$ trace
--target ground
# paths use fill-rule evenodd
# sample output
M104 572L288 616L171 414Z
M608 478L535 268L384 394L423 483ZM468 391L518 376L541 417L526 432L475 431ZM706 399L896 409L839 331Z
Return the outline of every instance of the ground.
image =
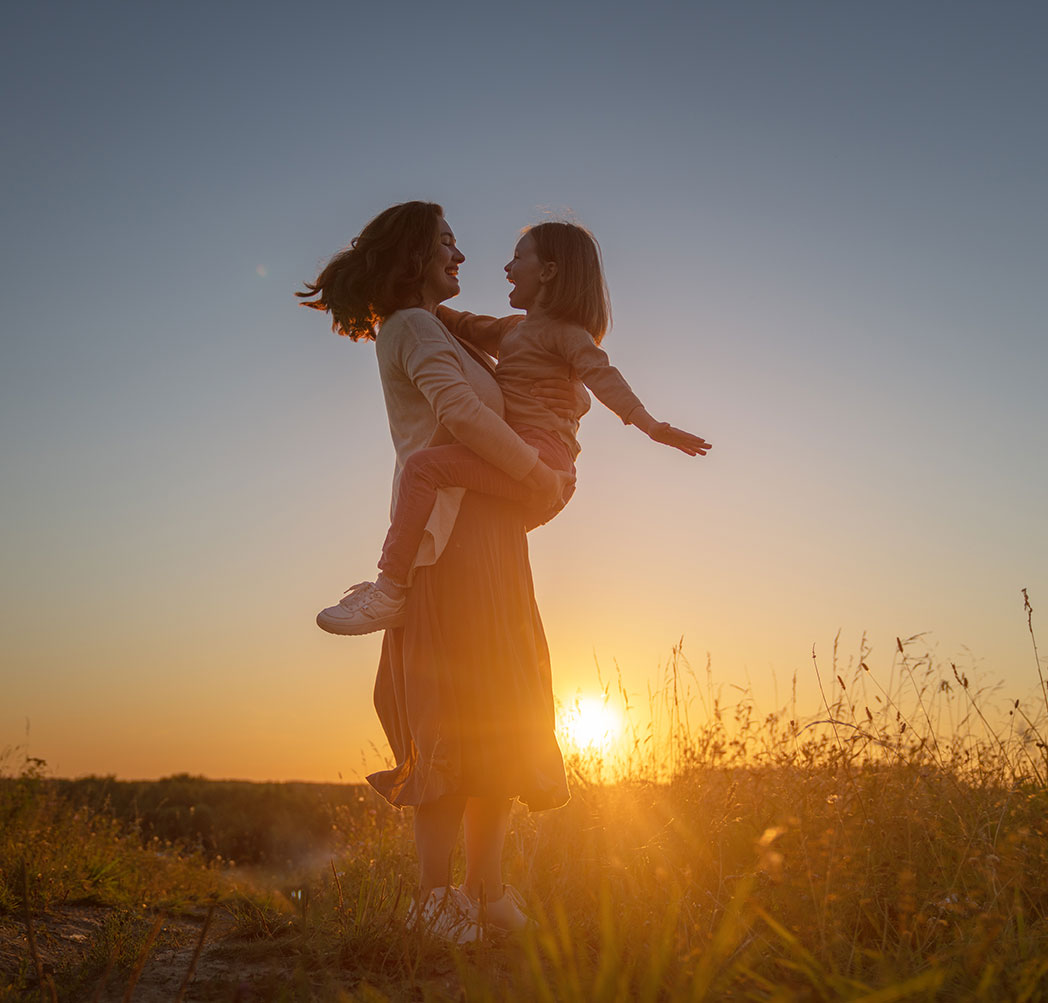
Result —
M228 913L216 909L190 985L182 998L186 1001L223 999L246 1003L265 997L265 989L282 976L290 977L290 968L282 973L280 963L271 956L258 962L230 950L229 939L235 923ZM98 959L98 945L115 940L105 932L119 916L112 908L94 905L64 905L33 916L33 930L39 959L47 980L51 976L60 984L68 984L71 973L90 969L92 950ZM133 999L139 1003L176 1000L193 958L207 915L205 908L185 915L164 917L160 932L134 987ZM25 921L23 917L0 916L0 985L10 982L21 971L33 972L34 966ZM101 986L108 959L101 958L92 977L85 978L76 997L106 1003L125 999L129 980L128 966L111 971ZM148 936L152 921L142 923L140 937ZM29 981L36 985L35 973Z

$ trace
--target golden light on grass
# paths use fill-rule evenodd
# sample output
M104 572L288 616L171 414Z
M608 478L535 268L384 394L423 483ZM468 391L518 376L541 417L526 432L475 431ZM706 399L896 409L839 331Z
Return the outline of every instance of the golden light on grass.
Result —
M570 705L562 710L560 721L561 730L571 744L581 752L599 752L607 750L622 734L623 722L621 715L603 696L580 696Z
M227 985L229 965L264 964L287 985L312 965L299 1000L342 999L363 974L388 1003L417 999L419 978L430 979L432 1003L474 998L542 1000L869 1000L1048 1000L1048 695L1028 609L1037 673L1036 696L998 708L962 668L938 663L919 635L902 639L879 665L864 637L848 668L835 649L824 666L811 654L823 698L810 712L758 707L753 692L710 682L702 693L678 646L644 706L631 702L620 680L580 691L557 709L572 798L556 812L513 811L506 867L539 923L521 951L449 958L438 943L422 949L418 928L407 925L414 835L412 814L393 808L371 790L349 785L251 785L182 775L151 783L98 778L50 782L41 759L0 754L0 998L30 998L55 972L52 998L99 998L120 977L129 996L151 943L149 923L217 903L233 927L210 948L204 928L195 985L218 999ZM64 906L75 901L110 910L81 961L57 960L58 928L82 938L83 915ZM140 970L165 982L194 970L188 929L181 955ZM2 969L5 957L23 957L34 922L46 915L48 938L39 940L33 967ZM119 955L121 971L99 965ZM301 953L288 959L289 936Z

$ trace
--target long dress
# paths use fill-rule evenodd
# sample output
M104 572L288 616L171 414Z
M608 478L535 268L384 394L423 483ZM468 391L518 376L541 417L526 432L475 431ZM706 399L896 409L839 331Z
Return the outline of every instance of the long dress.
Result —
M535 599L522 510L516 503L468 492L463 495L450 534L434 548L434 562L415 568L404 627L386 632L375 687L375 706L395 758L394 768L369 775L368 781L394 805L419 805L447 795L517 797L533 811L562 806L569 798L561 753L557 743L549 652ZM429 366L428 356L420 360L415 332L387 321L379 335L379 365L398 452L398 472L414 444L398 441L396 416L405 409L413 421L425 406L435 428L434 406L444 424L453 424L439 399L431 395L427 402L410 395L420 382L416 368ZM432 316L418 317L419 311L403 311L425 339L434 339L433 357L442 356L443 364L463 349ZM458 379L474 388L489 409L500 405L494 377L466 352ZM439 339L445 337L453 344L449 351ZM409 380L399 380L409 368ZM411 347L402 352L401 340Z

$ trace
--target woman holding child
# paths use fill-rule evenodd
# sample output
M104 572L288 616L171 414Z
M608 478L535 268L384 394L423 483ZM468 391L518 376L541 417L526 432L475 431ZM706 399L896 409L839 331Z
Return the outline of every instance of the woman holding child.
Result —
M383 211L298 294L332 315L334 330L355 340L374 339L397 464L393 483L394 517L376 584L365 583L317 618L332 633L355 634L386 628L375 691L375 706L397 762L392 769L371 775L368 781L394 805L413 805L421 878L412 917L457 943L478 939L484 926L511 932L527 924L519 894L502 882L501 857L514 796L535 810L559 807L569 799L556 737L549 654L534 596L525 529L555 515L573 488L578 420L589 404L570 377L576 374L625 421L692 455L706 453L708 442L653 420L597 345L607 325L607 299L596 245L587 232L571 224L540 224L573 230L545 235L568 240L571 247L543 263L536 238L525 232L506 273L514 285L510 305L528 310L527 318L478 318L437 307L459 292L458 267L465 260L438 204L411 201ZM466 872L461 888L451 884L450 863L460 827L465 830ZM485 353L499 356L500 380ZM563 305L565 291L579 303Z

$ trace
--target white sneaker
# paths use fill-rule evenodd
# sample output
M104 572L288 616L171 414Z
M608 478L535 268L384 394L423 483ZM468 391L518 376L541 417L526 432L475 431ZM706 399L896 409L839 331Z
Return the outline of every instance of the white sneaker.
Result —
M426 933L452 943L459 944L471 943L481 939L481 930L476 918L476 908L471 899L460 889L453 886L445 886L432 889L421 909L417 910L417 903L413 902L408 912L407 925L412 929L418 926Z
M471 903L477 911L478 924L495 932L507 934L518 933L537 925L532 917L527 913L524 899L520 892L511 885L503 884L503 895L495 900L489 900L483 903L474 902L470 897Z
M330 633L342 635L360 635L399 626L403 623L406 597L394 598L388 595L371 582L364 582L352 587L337 605L322 610L315 619L320 628Z

